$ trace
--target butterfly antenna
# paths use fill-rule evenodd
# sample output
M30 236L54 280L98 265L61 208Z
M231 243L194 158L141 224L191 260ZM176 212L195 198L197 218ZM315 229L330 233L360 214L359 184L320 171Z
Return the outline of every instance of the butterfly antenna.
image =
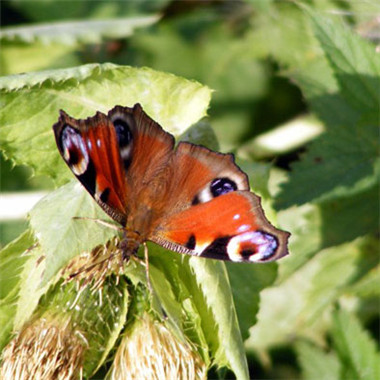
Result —
M119 252L114 252L107 257L98 262L86 267L84 267L78 271L69 275L69 278L70 280L75 277L82 273L91 271L94 268L104 263L105 262L110 260L117 255L121 255L121 253Z
M123 227L121 227L112 223L106 221L101 219L86 217L73 217L74 220L90 220L95 222L99 224L107 227L117 231L124 231Z

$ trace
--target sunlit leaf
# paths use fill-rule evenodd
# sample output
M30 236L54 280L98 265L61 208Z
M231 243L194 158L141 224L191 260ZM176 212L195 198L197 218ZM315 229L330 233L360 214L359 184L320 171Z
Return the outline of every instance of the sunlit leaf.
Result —
M73 117L82 118L92 115L97 111L106 112L116 105L131 106L139 102L148 114L170 132L179 134L206 114L211 92L207 87L195 82L145 68L140 69L110 64L92 64L69 69L55 70L11 76L0 78L1 99L0 124L0 142L4 154L18 164L26 164L32 167L36 173L49 175L59 183L66 182L71 175L58 153L51 128L58 118L58 110L63 109Z
M97 245L105 242L118 232L102 226L91 220L83 220L72 219L75 217L82 217L104 219L108 219L106 215L89 195L78 181L73 181L46 196L36 205L30 213L30 217L31 225L35 233L38 238L43 252L46 257L46 268L44 274L44 283L51 279L51 277L71 259L85 251L89 251Z

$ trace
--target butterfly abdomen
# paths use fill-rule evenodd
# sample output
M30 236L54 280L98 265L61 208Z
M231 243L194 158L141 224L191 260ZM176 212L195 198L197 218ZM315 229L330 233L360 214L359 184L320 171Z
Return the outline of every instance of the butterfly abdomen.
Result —
M144 240L140 233L136 231L128 229L125 229L123 239L120 244L120 249L122 250L123 254L123 259L127 260L130 256L135 255L136 255L139 247L144 241Z

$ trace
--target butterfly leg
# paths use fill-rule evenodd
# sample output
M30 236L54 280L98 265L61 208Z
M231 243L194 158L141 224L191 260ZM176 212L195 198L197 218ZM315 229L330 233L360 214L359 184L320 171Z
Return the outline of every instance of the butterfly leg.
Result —
M147 285L151 295L153 295L153 289L150 281L149 270L149 264L148 249L147 245L144 241L143 245L144 247L144 257L145 263L146 275Z

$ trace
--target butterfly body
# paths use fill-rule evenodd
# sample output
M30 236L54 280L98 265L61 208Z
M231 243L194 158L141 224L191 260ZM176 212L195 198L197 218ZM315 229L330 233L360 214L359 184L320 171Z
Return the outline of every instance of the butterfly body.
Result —
M268 222L260 205L260 198L249 191L248 177L237 166L232 155L214 152L204 147L181 141L176 147L173 136L166 132L136 104L133 108L117 106L106 115L99 112L93 117L85 120L73 119L62 111L59 121L53 126L58 148L64 160L79 180L108 215L123 226L125 238L122 244L126 255L136 252L140 244L149 240L175 251L197 256L241 262L261 262L274 260L287 254L288 233L277 229Z

